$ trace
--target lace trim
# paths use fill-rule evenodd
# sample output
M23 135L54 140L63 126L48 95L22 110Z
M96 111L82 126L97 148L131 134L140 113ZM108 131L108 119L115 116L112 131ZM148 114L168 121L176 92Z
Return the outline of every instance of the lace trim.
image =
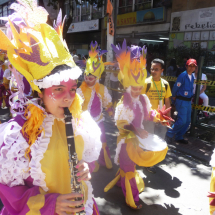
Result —
M115 117L115 121L120 120L127 120L129 124L133 121L134 117L133 109L132 111L131 109L126 107L122 104L118 105L116 108Z
M54 85L60 85L60 82L64 81L66 82L70 79L74 80L78 79L81 74L82 74L82 70L78 67L77 66L68 70L64 70L59 73L56 73L52 75L44 77L43 79L39 80L34 79L34 84L35 84L41 89L52 87Z
M84 94L83 93L81 89L82 88L78 88L76 91L76 93L80 95L83 101L85 100Z
M114 163L117 165L119 165L118 159L119 161L119 155L121 150L122 144L125 144L125 138L124 138L122 139L121 139L117 145L116 152L116 154L114 158Z
M93 192L93 188L90 182L91 181L84 181L86 184L88 188L88 198L85 204L85 209L86 215L92 215L93 213L93 207L94 203L93 198L94 197Z
M50 139L52 135L52 126L54 122L55 117L52 115L47 115L46 118L45 118L42 126L43 126L45 133L45 135L43 131L42 133L31 147L31 153L32 157L30 162L29 164L31 177L33 178L33 184L36 186L40 186L46 192L48 191L48 187L46 186L45 177L45 173L42 172L41 165L40 161L44 158L44 154L46 151L50 142Z
M12 122L1 124L0 129L1 133L0 134L0 141L1 145L0 154L0 183L1 183L10 187L16 186L19 185L24 185L24 180L28 178L29 177L29 173L28 160L25 156L25 151L28 147L29 146L25 139L24 138L21 132L22 127L17 123L17 122L13 121Z
M81 118L81 119L78 124L78 126L73 119L73 124L74 128L75 136L81 135L84 141L84 149L83 153L82 158L85 162L92 162L97 160L99 156L102 145L100 138L101 134L101 131L97 124L93 119L88 111L86 111L82 113Z
M210 165L213 167L215 167L215 148L213 151L212 157L211 155Z
M104 104L102 104L104 108L107 108L110 103L112 103L112 98L109 93L107 87L104 86L104 96L102 100L102 103Z

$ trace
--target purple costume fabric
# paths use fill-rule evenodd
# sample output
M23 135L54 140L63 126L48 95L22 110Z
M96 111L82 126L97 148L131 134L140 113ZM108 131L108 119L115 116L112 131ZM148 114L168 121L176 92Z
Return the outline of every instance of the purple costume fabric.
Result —
M0 69L0 80L3 80L3 76L4 72L3 69Z
M90 111L91 116L94 118L95 118L100 115L101 111L102 112L101 108L101 104L99 96L95 93L94 95L94 99L93 99ZM101 131L101 142L103 143L107 143L106 137L105 134L105 130L103 121L102 121L97 125L100 127ZM106 165L104 157L104 152L103 147L100 152L99 160L98 158L100 164L104 166L106 166ZM110 154L108 146L105 147L105 148L110 159Z
M25 181L24 179L24 185L22 185L11 187L4 185L0 183L0 199L1 199L4 206L1 211L0 215L25 215L29 210L27 203L30 197L40 194L40 191L38 186L33 185L33 180L30 175ZM45 194L45 204L40 210L41 215L57 215L55 212L56 201L57 197L61 194L57 193L48 193L50 194ZM17 116L9 121L8 123L12 121L15 121L22 127L25 121L21 116ZM92 200L94 201L93 214L91 215L99 215L99 213L98 208L94 199ZM94 162L93 162L89 164L89 165L93 172L94 166ZM5 143L2 143L1 147L3 147ZM13 129L13 127L10 128Z
M132 102L132 100L130 94L126 93L125 92L123 102L125 106L126 106L133 110L134 114L134 118L131 124L132 124L133 127L137 128L141 128L142 118L142 114L141 110L138 104L136 104L136 107ZM126 150L126 143L121 145L121 150L119 155L119 159L120 169L124 171L125 173L130 172L135 172L135 168L136 164L130 159ZM134 200L136 203L139 202L139 193L136 182L135 178L133 178L129 181L130 183L133 195ZM120 178L120 179L117 183L117 185L121 187L124 195L126 196L125 179L126 178ZM144 98L141 94L140 96L140 100L142 104L144 113L144 117L148 117L148 113L146 107L146 103Z

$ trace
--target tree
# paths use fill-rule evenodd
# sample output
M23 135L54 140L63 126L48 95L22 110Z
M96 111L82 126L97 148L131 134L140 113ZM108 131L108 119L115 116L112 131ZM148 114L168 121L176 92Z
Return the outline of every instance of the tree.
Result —
M73 15L72 12L74 8L73 7L72 0L53 0L49 0L47 6L51 6L57 11L58 8L61 8L62 12L62 17L64 17L66 15L65 4L67 1L69 2L68 7L69 5L69 14L67 14L67 18L65 22L64 27L63 37L65 38L67 32L73 20L72 15ZM103 6L103 0L89 0L89 3L92 5L96 4L98 8ZM44 0L39 0L39 5L45 7ZM78 4L81 5L81 1L79 0L75 0L77 5ZM49 17L48 22L48 24L53 25L53 24Z

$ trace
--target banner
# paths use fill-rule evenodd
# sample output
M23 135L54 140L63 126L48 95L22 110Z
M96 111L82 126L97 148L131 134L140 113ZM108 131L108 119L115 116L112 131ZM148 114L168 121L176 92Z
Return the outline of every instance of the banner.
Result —
M107 12L108 16L109 30L109 34L113 36L114 36L114 27L112 14L113 10L112 2L111 4L110 0L108 0L107 5Z

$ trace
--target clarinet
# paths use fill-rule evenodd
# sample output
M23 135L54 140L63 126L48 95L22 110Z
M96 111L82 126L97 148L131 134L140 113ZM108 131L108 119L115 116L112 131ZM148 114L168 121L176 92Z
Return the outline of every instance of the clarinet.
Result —
M75 167L77 165L78 161L77 154L75 148L74 134L72 124L72 115L67 107L65 108L64 109L65 119L65 123L67 140L69 157L69 164L71 172L71 188L72 192L81 193L82 193L82 183L78 181L78 177L76 175L78 171ZM86 214L85 211L81 211L75 214L79 215L84 215ZM79 198L75 198L75 201L79 201L83 199L82 197L77 197ZM80 208L84 206L83 204L80 206L76 206L76 208Z

